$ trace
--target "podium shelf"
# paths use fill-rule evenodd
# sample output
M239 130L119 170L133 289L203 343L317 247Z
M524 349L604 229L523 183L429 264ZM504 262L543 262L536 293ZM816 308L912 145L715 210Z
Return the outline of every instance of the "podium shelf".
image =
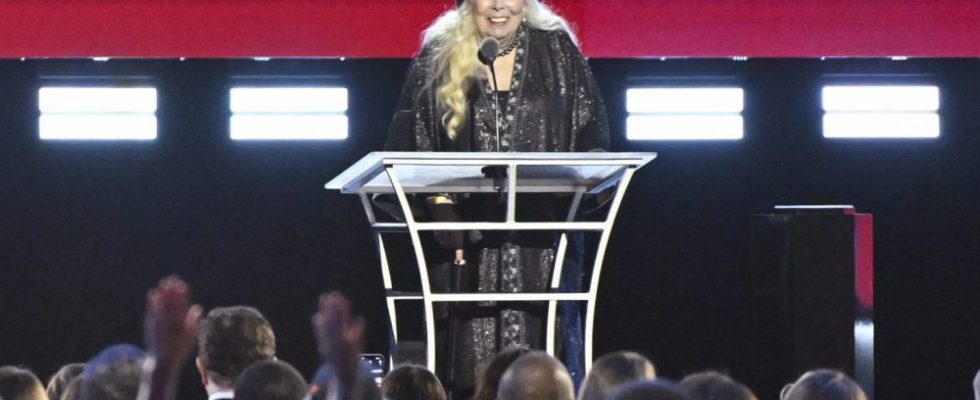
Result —
M590 293L433 293L428 296L434 302L504 302L527 301L586 301L592 299Z

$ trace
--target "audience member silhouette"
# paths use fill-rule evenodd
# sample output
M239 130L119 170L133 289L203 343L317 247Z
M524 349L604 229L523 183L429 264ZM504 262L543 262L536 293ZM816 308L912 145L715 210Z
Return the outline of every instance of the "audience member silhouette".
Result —
M483 369L478 377L474 396L472 400L494 400L497 396L497 392L500 380L502 376L510 365L519 357L530 352L529 348L513 347L502 351L489 363Z
M146 357L145 353L136 346L129 344L119 344L110 346L105 349L86 363L84 373L80 376L79 399L84 400L135 400L138 394L143 371L142 367Z
M654 365L645 357L635 352L621 351L605 355L596 360L583 383L578 396L578 400L606 400L623 384L640 379L652 379L656 377Z
M81 377L78 377L69 382L67 387L65 387L65 391L61 393L61 397L57 399L50 399L53 400L78 400L81 396L82 381Z
M62 395L67 389L70 383L80 376L84 370L85 365L81 363L71 363L73 364L68 364L59 369L48 381L46 391L48 399L53 400L57 400L61 399Z
M498 400L574 400L574 390L572 381L564 365L553 357L542 351L533 351L518 358L505 372L500 381L497 394Z
M29 370L17 367L6 366L0 368L0 399L7 400L46 400L47 398L44 388L38 378Z
M62 393L59 398L48 398L51 400L79 400L80 396L81 378L80 376L74 379L67 385Z
M209 400L230 399L234 397L234 383L240 373L253 363L274 358L276 353L275 335L271 326L262 314L254 308L242 306L216 308L210 311L202 321L198 335L198 355L196 361L201 380L209 396Z
M675 385L667 381L660 379L654 380L639 380L624 384L618 390L614 392L610 398L612 400L690 400L678 390Z
M840 371L827 369L819 369L810 371L801 376L796 382L786 387L781 395L781 400L867 400L865 393L857 383Z
M718 372L713 371L697 373L688 375L678 384L678 389L684 394L692 400L757 400L756 396L745 386L737 382L728 376Z
M236 400L302 400L307 393L307 385L301 374L293 367L285 362L277 360L263 360L252 364L240 373L234 384Z
M441 383L434 373L423 367L416 365L403 365L389 372L383 381L381 388L382 394L386 400L446 400L446 393Z

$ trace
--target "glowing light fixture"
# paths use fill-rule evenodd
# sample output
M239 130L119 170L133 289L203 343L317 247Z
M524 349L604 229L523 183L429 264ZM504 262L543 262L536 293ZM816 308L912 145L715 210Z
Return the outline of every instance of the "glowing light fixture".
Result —
M743 137L743 120L741 114L744 107L744 89L733 87L718 87L716 88L638 88L628 89L626 94L628 116L626 126L628 140L737 140Z
M348 134L348 118L346 114L348 107L348 93L346 88L315 87L240 87L231 89L230 94L230 106L232 113L230 124L230 134L232 139L239 140L333 140L346 138Z
M825 113L823 119L823 135L829 138L934 138L940 135L939 98L939 87L933 86L915 85L917 86L824 86L822 93L822 102Z
M157 93L155 88L147 87L121 88L91 87L42 87L39 91L39 107L41 114L39 120L39 137L44 140L154 140L157 135L156 113L157 103Z

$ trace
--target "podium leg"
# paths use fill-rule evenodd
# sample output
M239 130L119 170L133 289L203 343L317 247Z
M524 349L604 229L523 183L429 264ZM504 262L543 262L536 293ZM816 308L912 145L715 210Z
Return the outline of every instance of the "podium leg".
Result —
M548 302L548 309L546 323L546 345L545 349L547 353L557 357L555 347L556 326L557 318L557 301L552 300ZM563 232L560 238L558 247L556 252L550 287L552 291L557 290L560 285L562 272L567 246L567 235Z
M599 280L606 250L616 215L636 167L629 167L624 170L615 194L611 202L610 209L607 215L598 245L590 283L587 304L584 341L585 346L585 364L587 373L591 367L593 358L593 338L595 315L595 307Z
M429 281L427 265L422 247L418 228L408 199L393 166L386 164L385 169L399 200L414 249L419 272L425 318L426 342L426 367L431 371L436 371L436 334L434 312L431 287Z

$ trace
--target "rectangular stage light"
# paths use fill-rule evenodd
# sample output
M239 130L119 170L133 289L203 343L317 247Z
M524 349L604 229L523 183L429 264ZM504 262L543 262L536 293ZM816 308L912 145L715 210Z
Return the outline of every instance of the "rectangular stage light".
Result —
M157 106L157 90L151 87L121 88L91 87L42 87L39 91L39 137L44 140L154 140L157 136L157 123L155 114Z
M823 124L823 137L834 138L935 138L940 135L939 98L939 90L937 86L915 85L907 86L824 86L822 93L822 102L824 111Z
M348 92L346 88L330 87L241 87L230 89L230 106L232 113L230 124L230 137L235 140L332 140L345 139L348 134L348 120L346 113L348 106Z
M906 113L826 113L823 119L824 136L830 138L937 138L940 133L940 119L937 113L929 113L910 112Z
M638 88L628 89L626 95L628 116L626 130L628 139L635 140L737 140L742 138L744 129L741 113L744 107L744 90L736 87L716 87L714 88Z
M631 115L627 117L627 138L633 140L737 140L743 137L743 122L741 116L724 114L720 115L651 115Z

